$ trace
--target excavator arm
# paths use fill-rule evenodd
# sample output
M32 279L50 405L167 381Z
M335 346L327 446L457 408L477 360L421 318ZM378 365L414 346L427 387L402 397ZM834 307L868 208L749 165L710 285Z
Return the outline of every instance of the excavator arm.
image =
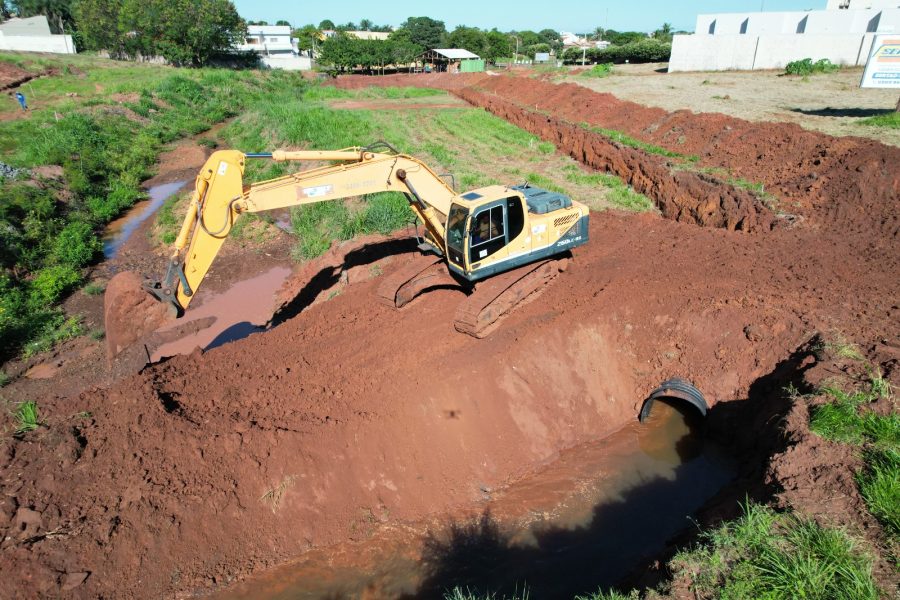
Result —
M375 152L374 149L393 149L382 143L368 148L350 148L337 151L277 151L270 154L247 154L237 151L217 151L210 156L197 178L185 219L173 247L167 272L163 281L148 285L146 289L158 299L168 303L180 314L187 308L235 223L242 213L254 213L388 191L406 194L414 214L424 223L426 240L444 252L445 225L455 191L425 164L412 157L394 152ZM249 159L270 159L276 161L326 161L332 164L245 186L242 178Z

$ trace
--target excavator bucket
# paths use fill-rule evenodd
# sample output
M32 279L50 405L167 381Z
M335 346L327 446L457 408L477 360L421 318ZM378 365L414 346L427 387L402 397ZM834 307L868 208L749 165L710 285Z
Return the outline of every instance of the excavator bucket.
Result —
M143 280L135 273L126 271L117 274L108 282L104 297L104 309L105 335L107 347L107 358L110 363L121 351L148 335L174 316L166 304L158 301L142 287Z

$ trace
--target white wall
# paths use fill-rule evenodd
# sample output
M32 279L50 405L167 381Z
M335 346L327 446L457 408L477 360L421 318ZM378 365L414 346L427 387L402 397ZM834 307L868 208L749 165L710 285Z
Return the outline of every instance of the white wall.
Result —
M791 61L810 58L814 60L827 59L836 64L847 66L856 66L864 36L841 34L832 35L826 34L806 34L798 35L760 36L754 65L754 69L782 69Z
M706 36L698 35L676 35L673 40L672 55L669 64L669 72L684 71L717 70L748 70L753 68L753 62L758 38L754 36L738 35Z
M758 36L736 35L715 36L677 35L673 41L672 57L669 64L669 72L768 69L782 69L789 62L806 58L820 59L826 58L837 64L850 66L865 65L873 34L848 35L808 34L800 35L778 34Z
M270 68L276 69L293 70L310 70L312 66L311 58L307 57L288 55L276 55L272 56L264 56L260 57L261 62Z
M0 50L43 52L66 54L74 54L76 50L71 36L67 35L33 36L6 35L0 32Z

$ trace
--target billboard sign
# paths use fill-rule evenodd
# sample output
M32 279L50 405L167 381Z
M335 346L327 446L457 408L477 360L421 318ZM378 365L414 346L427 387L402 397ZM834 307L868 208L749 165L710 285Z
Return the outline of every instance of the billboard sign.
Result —
M867 88L894 89L900 90L900 34L879 34L874 37L873 42L860 87Z

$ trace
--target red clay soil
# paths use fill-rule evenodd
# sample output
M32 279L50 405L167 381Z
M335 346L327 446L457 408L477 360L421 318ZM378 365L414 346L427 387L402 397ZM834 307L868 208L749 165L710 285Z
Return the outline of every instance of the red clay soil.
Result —
M172 358L102 389L40 399L42 426L0 446L0 534L0 596L144 597L197 594L293 557L310 547L369 536L374 526L393 526L480 502L483 486L495 488L554 458L560 450L611 432L635 417L645 396L665 378L688 377L715 404L752 398L751 388L815 332L839 328L876 358L875 345L898 347L900 259L896 250L896 150L860 140L837 140L813 133L824 147L855 148L873 163L859 163L852 153L822 157L844 180L817 166L817 179L807 178L807 133L796 129L802 141L788 163L759 173L781 180L772 187L792 191L805 219L791 227L770 228L763 211L745 212L729 187L721 191L720 215L706 228L652 214L630 215L608 212L591 215L591 243L576 250L570 268L541 294L509 316L492 336L480 341L453 331L453 317L462 292L434 289L398 311L381 305L375 300L380 270L388 274L406 261L405 246L391 239L346 247L303 269L301 297L269 331L202 353ZM369 277L342 277L334 262L341 255L356 269L379 263ZM622 158L622 164L652 174L637 158ZM806 472L796 489L815 485L816 473ZM816 195L795 185L805 178L815 185ZM754 166L769 164L771 159L747 157ZM840 190L860 189L852 198L836 195ZM745 130L743 152L754 145Z
M0 91L11 89L16 87L40 75L27 71L7 62L0 62Z

